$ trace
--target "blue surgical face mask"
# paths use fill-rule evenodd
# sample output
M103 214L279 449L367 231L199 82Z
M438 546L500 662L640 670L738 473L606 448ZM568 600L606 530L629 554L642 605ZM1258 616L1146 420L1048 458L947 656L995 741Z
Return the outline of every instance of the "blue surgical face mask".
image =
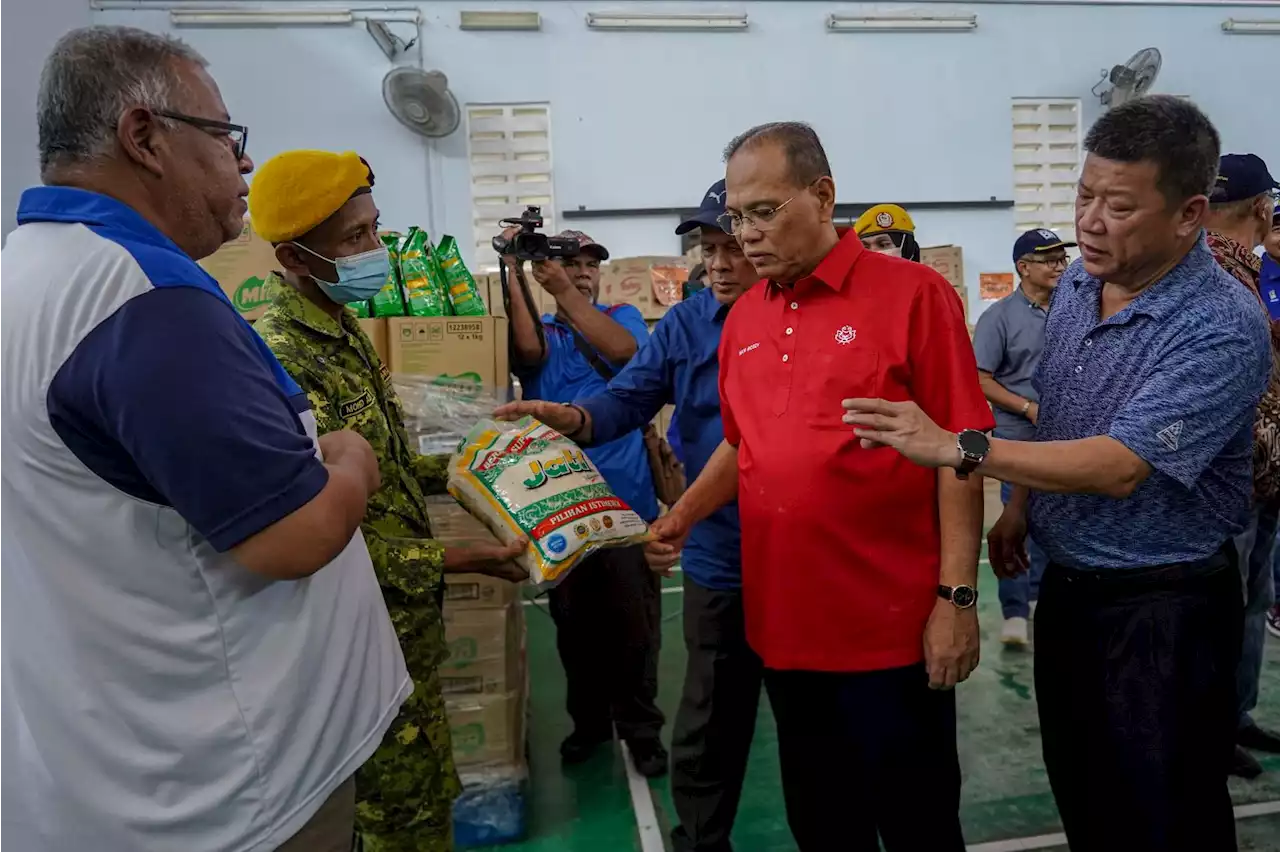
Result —
M329 282L312 275L313 279L326 296L338 304L348 304L369 300L383 288L391 269L388 249L384 246L359 254L329 259L298 243L294 242L295 246L320 259L334 264L338 275L338 282Z

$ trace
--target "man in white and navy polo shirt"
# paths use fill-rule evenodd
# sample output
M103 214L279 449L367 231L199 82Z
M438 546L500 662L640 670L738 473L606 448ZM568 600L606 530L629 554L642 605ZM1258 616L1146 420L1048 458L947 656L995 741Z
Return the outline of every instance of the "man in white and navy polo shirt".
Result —
M4 252L2 489L4 840L24 852L190 850L333 852L351 849L355 771L374 750L411 686L358 525L379 478L371 449L350 432L317 438L304 396L214 282L195 262L240 232L249 171L244 128L232 124L203 60L179 41L135 30L99 27L70 33L57 44L42 74L38 115L43 186L26 192Z

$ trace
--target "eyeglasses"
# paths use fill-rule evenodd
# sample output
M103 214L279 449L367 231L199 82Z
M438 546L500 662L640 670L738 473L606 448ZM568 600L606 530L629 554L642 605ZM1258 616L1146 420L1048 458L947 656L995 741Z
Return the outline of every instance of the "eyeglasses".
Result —
M218 131L233 142L233 152L238 162L244 158L248 132L247 127L222 121L191 116L171 111L156 111L156 115L184 123L203 130L211 130Z
M1045 265L1051 269L1060 269L1064 270L1070 266L1070 258L1064 256L1056 258L1044 258L1028 257L1024 258L1027 262Z
M725 233L735 236L740 235L745 225L749 225L758 231L765 232L772 228L772 223L777 214L795 199L798 195L788 199L776 207L761 207L749 212L745 212L740 214L727 212L717 217L716 222Z

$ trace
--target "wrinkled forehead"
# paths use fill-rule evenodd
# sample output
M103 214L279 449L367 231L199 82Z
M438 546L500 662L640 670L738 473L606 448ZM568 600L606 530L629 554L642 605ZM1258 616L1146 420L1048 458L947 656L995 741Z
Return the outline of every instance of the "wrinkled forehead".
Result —
M171 106L198 117L229 121L230 117L217 83L209 73L207 69L187 60L175 59L175 71L180 84L178 94L183 103Z
M766 141L741 149L729 160L726 170L726 209L736 211L748 210L759 207L778 206L794 195L799 189L792 178L784 149L778 144Z

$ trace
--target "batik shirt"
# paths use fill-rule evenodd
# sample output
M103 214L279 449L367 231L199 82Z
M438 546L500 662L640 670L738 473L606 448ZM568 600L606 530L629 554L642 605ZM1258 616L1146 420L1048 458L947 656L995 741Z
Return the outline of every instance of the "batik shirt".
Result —
M1259 405L1255 422L1254 467L1254 491L1256 501L1272 502L1280 495L1280 362L1276 359L1280 350L1280 322L1270 321L1273 356L1273 369L1270 384ZM1266 311L1259 288L1261 265L1260 259L1240 244L1218 233L1208 232L1206 239L1217 263L1252 292Z

